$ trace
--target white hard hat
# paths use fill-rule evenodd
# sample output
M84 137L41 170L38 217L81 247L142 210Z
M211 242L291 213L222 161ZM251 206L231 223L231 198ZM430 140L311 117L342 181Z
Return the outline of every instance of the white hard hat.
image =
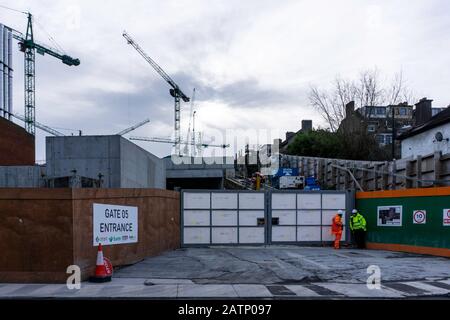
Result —
M338 214L342 215L344 213L343 210L338 210Z
M352 212L354 214L356 214L358 211L355 209L353 209Z

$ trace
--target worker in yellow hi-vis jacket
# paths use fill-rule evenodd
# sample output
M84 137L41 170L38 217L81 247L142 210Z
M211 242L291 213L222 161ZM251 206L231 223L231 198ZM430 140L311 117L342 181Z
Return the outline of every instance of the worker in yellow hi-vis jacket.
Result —
M367 229L366 228L366 222L365 218L361 215L357 209L353 209L352 214L350 218L350 230L351 230L358 248L363 249L365 248L365 238Z

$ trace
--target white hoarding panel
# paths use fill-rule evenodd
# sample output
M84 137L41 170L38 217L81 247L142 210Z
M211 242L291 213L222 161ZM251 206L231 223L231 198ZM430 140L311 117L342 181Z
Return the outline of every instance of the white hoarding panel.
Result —
M138 242L138 207L103 204L99 204L93 203L93 245L96 246L100 243L103 245L110 245L132 243Z
M239 243L248 244L254 244L265 243L265 237L264 228L262 227L246 227L244 228L239 228Z
M186 226L209 226L210 224L210 214L209 210L184 210L184 214L183 218L185 227Z
M272 209L296 209L296 194L294 193L272 193Z
M294 210L273 210L272 213L272 218L278 218L279 220L279 225L296 225L296 211Z
M335 238L334 234L331 234L331 226L325 226L323 227L322 228L322 241L334 241L335 239ZM341 238L341 241L345 241L346 235L345 237L346 229L345 227L344 227Z
M297 201L298 209L321 209L321 195L319 194L298 194L297 197Z
M320 225L321 223L321 210L299 210L297 213L297 221L298 225Z
M237 243L237 229L236 227L230 228L226 228L220 227L222 228L212 228L212 244L216 244Z
M272 241L277 242L295 242L296 240L296 227L278 226L272 226Z
M239 211L239 225L244 226L256 226L258 225L257 220L260 219L264 219L265 215L264 216L264 211L252 211L248 210L244 211L240 210L242 211Z
M320 231L321 233L321 227L319 226L299 226L297 229L297 233L298 241L321 241L321 236Z
M237 211L227 210L229 211L223 210L213 210L212 213L212 225L229 226L236 226L238 222L237 221Z
M333 217L338 213L338 210L323 210L322 213L322 225L331 225ZM345 225L345 212L343 209L344 213L342 217L344 223Z
M212 193L212 208L215 209L237 209L237 197L238 197L237 193Z
M322 195L322 208L325 209L342 209L346 208L346 198L345 194L337 194L331 193L333 194L326 194L326 193Z
M210 207L210 194L208 193L192 193L187 192L183 194L184 209L209 209Z
M184 237L184 243L187 244L209 244L210 242L210 230L208 226L208 228L198 227L186 227L183 229Z
M239 208L242 209L264 209L264 193L250 193L242 192L244 193L239 193Z

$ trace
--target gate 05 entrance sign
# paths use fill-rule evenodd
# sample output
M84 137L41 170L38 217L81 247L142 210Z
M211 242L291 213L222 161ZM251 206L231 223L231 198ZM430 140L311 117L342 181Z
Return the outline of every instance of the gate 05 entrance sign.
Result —
M131 243L136 243L138 240L138 207L123 206L104 204L97 204L93 203L93 243L95 247L100 243L103 245L109 245Z

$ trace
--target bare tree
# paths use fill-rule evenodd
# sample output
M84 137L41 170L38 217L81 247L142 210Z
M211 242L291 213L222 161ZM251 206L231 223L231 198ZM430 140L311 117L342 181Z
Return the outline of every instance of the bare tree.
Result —
M369 70L365 70L360 73L357 81L353 81L337 76L333 83L333 90L329 91L325 90L321 90L315 86L311 86L309 96L309 100L312 106L317 109L320 114L324 119L332 132L336 132L345 116L345 105L349 102L354 100L357 108L374 106L388 104L395 105L405 101L410 102L414 101L412 91L408 89L405 83L402 72L397 73L388 85L383 86L378 69L376 68ZM372 112L373 108L365 108L365 113ZM368 114L363 115L368 117Z

